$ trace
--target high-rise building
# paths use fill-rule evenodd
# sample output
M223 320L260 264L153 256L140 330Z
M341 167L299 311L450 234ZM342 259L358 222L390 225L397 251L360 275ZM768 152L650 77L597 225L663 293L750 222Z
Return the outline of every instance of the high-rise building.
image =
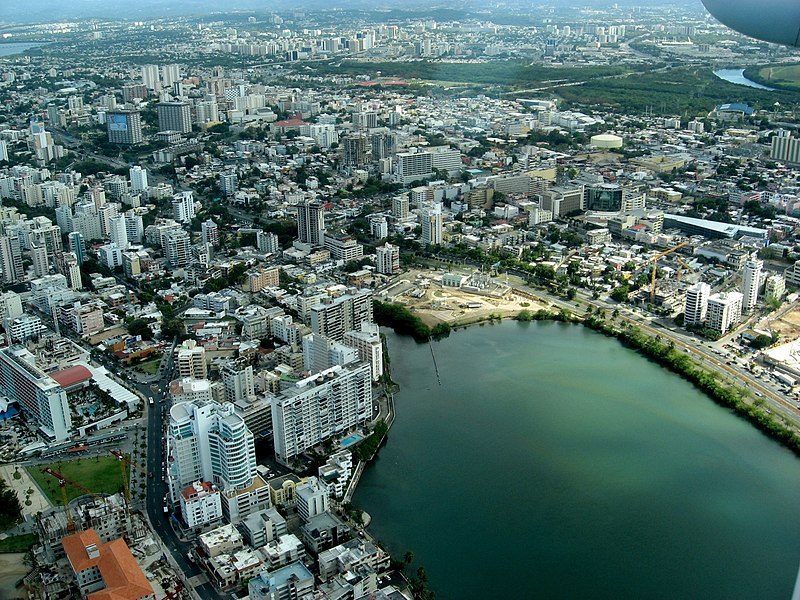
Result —
M379 240L388 236L388 224L386 218L382 215L379 215L370 217L370 229L372 237Z
M167 233L164 238L164 254L169 264L173 267L180 267L188 265L191 255L191 241L190 234L184 230L174 230Z
M322 203L317 201L303 200L297 207L298 237L301 242L308 243L320 246L324 244L324 217L325 211Z
M743 297L742 306L743 310L750 310L755 307L757 301L763 265L763 261L753 255L746 261L743 272L742 291Z
M142 244L144 232L143 217L132 210L130 210L125 212L125 224L128 242L135 244Z
M139 192L147 190L148 186L148 179L147 170L139 166L135 166L130 168L129 172L131 184L131 192Z
M195 215L195 211L194 200L192 191L183 191L174 195L172 200L173 218L178 222L186 224L191 222Z
M164 88L172 87L174 83L180 81L180 66L176 64L172 64L168 65L163 65L161 69L161 81Z
M207 367L205 359L205 348L199 345L193 340L187 340L181 346L176 347L176 364L180 378L189 377L197 379L205 379L207 376Z
M82 265L86 258L86 250L83 235L77 231L73 231L68 234L68 239L69 249L76 257L79 266Z
M34 423L45 436L56 441L61 441L69 438L72 425L69 407L66 393L59 383L36 366L36 357L23 347L13 346L0 349L0 388L5 396L18 403L29 422Z
M765 281L765 285L764 296L766 301L775 300L780 300L784 294L786 289L786 280L780 275L774 274L768 276Z
M75 254L71 252L61 252L57 254L56 264L58 271L66 277L69 289L77 290L82 288L82 281L80 267L78 260Z
M344 333L344 344L355 348L358 352L358 356L361 361L370 364L372 380L377 382L383 374L384 370L383 353L383 348L378 324L365 322L361 324L360 330L355 330Z
M216 248L219 244L220 239L219 234L219 229L216 223L210 219L209 219L201 224L201 238L203 243L210 244Z
M298 382L292 387L281 392L277 395L268 394L272 403L272 420L276 461L287 465L297 456L309 448L346 432L369 418L372 410L370 365L364 363L344 367L336 366Z
M310 322L313 333L318 334L339 342L343 340L346 332L361 328L362 323L373 321L373 315L372 292L368 290L362 290L353 295L344 295L327 303L315 305L310 308Z
M108 137L108 142L123 145L133 145L143 143L143 137L140 111L129 111L115 111L106 113L106 118Z
M30 254L35 277L40 278L49 274L49 267L46 246L38 244L34 242L30 247Z
M173 405L170 411L168 438L168 449L170 457L168 475L173 501L177 500L180 491L197 481L210 482L222 490L242 490L251 485L256 474L256 460L253 435L247 427L242 417L236 413L232 404L197 400L190 402L180 402Z
M24 274L22 258L22 249L20 237L16 232L9 232L4 236L0 236L0 267L2 270L3 282L7 284L12 284L22 281Z
M425 206L420 211L420 223L422 230L421 240L424 245L437 245L441 244L443 240L442 217L442 213L441 204L436 203L432 206Z
M705 322L711 289L709 285L702 282L700 282L687 289L685 302L684 321L685 325L701 325Z
M392 214L397 221L408 221L410 204L408 195L403 194L396 196L392 199Z
M376 268L378 273L391 275L396 273L399 271L400 265L399 261L400 255L399 247L388 243L384 244L386 245L376 248Z
M222 194L226 197L234 195L236 192L238 182L236 174L232 172L221 172L219 175L219 184Z
M359 354L355 348L340 343L318 334L308 334L302 338L302 344L304 364L304 369L311 373L321 372L337 365L341 366L359 361Z
M787 163L796 164L800 163L800 138L792 137L790 131L779 129L773 137L771 143L770 159Z
M622 210L623 194L622 188L617 184L608 184L607 183L591 186L587 186L584 191L584 201L585 209L590 211L609 212L618 212Z
M109 236L112 242L122 251L126 251L129 245L126 224L126 219L124 215L119 215L112 217L109 221Z
M158 117L158 123L159 131L176 131L182 133L188 133L192 131L191 109L189 104L185 102L161 102L156 105Z
M221 374L227 401L233 403L250 399L255 398L253 367L244 360L239 358L239 360L230 362L224 365L221 370Z
M360 168L364 166L368 163L368 139L366 135L358 133L340 138L341 163L343 167L354 168Z
M707 327L717 332L721 335L726 334L730 329L740 321L741 315L743 295L738 292L730 292L726 293L719 293L711 295L708 300L707 323Z
M414 181L429 178L433 176L433 165L432 154L428 152L408 152L404 153L398 153L396 157L395 178L397 182L406 185Z
M142 83L148 89L154 92L159 92L161 89L161 84L159 74L159 69L158 65L149 64L151 65L142 65L141 69Z
M0 140L0 161L7 161L9 160L8 151L8 146L6 141L4 140Z
M280 247L277 235L271 232L258 231L256 235L257 239L257 247L259 251L269 253L277 253Z

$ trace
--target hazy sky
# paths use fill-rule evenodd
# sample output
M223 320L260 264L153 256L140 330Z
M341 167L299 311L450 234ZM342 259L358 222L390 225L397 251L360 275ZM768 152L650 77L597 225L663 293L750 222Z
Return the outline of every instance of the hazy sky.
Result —
M0 0L0 23L36 22L94 17L108 20L119 19L146 19L172 15L195 15L242 10L250 10L265 14L271 10L283 11L299 8L311 9L319 7L328 9L337 7L374 9L381 8L410 8L417 6L428 8L485 9L488 3L482 0L256 0L171 0ZM531 0L531 8L544 5L587 6L602 6L617 3L621 5L641 5L653 0L577 0ZM699 0L660 0L660 4L675 4L700 5Z

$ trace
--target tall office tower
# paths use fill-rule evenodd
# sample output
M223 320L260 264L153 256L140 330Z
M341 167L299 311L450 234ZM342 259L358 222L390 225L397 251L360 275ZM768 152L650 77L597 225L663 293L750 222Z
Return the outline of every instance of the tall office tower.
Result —
M143 99L147 98L148 92L147 86L143 84L133 84L129 85L124 85L122 90L123 102L128 103L138 99Z
M371 153L371 160L376 161L393 157L396 153L396 138L395 134L387 130L376 132L370 135Z
M379 327L376 323L363 322L360 329L347 332L344 336L344 344L357 350L359 360L370 364L372 380L377 382L384 373L383 348Z
M408 195L396 195L392 200L392 214L397 221L403 221L408 220L409 217L410 203Z
M195 215L195 211L194 200L192 191L183 191L174 195L172 200L173 218L178 222L186 224L191 222Z
M130 167L129 173L131 185L131 192L140 192L148 189L148 177L147 170L139 166Z
M257 241L257 247L259 251L269 253L276 253L279 249L279 244L277 235L271 232L258 231L256 235Z
M59 127L63 126L62 121L62 114L58 106L52 103L47 106L48 121L52 127Z
M221 374L227 401L233 403L250 399L255 397L254 379L253 368L245 359L237 359L239 360L229 362L222 367Z
M618 212L622 210L623 202L623 190L620 185L603 183L598 185L586 186L584 190L584 203L585 209L589 211L612 212Z
M156 105L157 110L159 131L177 131L181 133L188 133L192 131L191 109L189 104L185 102L161 102Z
M357 133L340 138L341 158L341 163L343 167L354 168L359 168L364 166L369 162L367 153L369 148L367 136L361 133Z
M188 265L191 255L191 241L190 234L184 230L174 230L167 233L164 238L164 252L168 263L173 267L180 267Z
M752 255L746 262L744 267L743 274L742 291L743 295L742 308L745 310L750 310L756 305L760 284L761 274L763 266L763 261Z
M125 212L125 227L129 244L141 244L143 240L144 230L143 217L132 210L130 210Z
M685 325L701 325L705 322L708 308L708 300L711 293L711 289L709 285L705 283L699 282L687 289L685 302L684 321Z
M57 270L67 278L67 284L70 289L77 290L83 288L82 283L80 267L76 255L71 252L61 252L57 254L56 263Z
M400 254L399 247L386 243L385 245L377 248L376 251L376 268L378 273L391 275L397 273L400 267L399 260Z
M192 377L196 379L205 379L207 376L207 367L205 359L205 348L199 345L193 340L186 340L181 346L176 347L176 365L181 378L188 377Z
M111 240L121 251L127 251L129 244L127 233L126 220L124 215L118 215L113 217L109 221L109 236Z
M148 89L154 92L159 92L161 89L161 84L159 74L159 69L158 65L151 65L142 65L141 70L142 84Z
M143 143L143 138L141 116L139 111L115 111L107 113L106 117L108 137L108 142L123 145L133 145Z
M9 160L8 151L8 146L6 141L4 140L0 140L0 161L7 161Z
M310 308L310 320L312 332L339 342L342 341L346 332L361 328L362 323L373 321L372 291L362 290L355 294L342 296L324 304L319 304Z
M301 242L308 243L320 246L324 244L324 216L325 212L322 203L317 201L303 200L297 207L298 237Z
M437 203L432 206L423 207L420 211L420 222L422 229L422 233L421 240L424 245L437 245L441 244L443 240L442 229L442 215L441 204Z
M72 425L66 392L58 382L35 366L36 360L33 354L18 345L0 349L0 389L5 396L19 404L29 423L33 423L49 438L59 442L68 439Z
M741 320L741 314L743 295L738 292L712 294L709 298L708 302L707 321L707 327L723 335L728 332L732 326L736 325Z
M223 172L219 174L219 184L222 194L226 197L235 195L238 181L236 174L232 172Z
M353 126L357 129L373 129L378 127L378 114L374 112L357 112L352 115L352 120Z
M272 407L272 420L276 460L283 464L289 464L293 458L310 448L345 432L363 422L371 416L372 408L370 366L367 362L353 365L333 367L298 382L294 386L275 395L268 394Z
M203 243L210 244L215 247L219 245L220 238L219 233L219 229L216 223L209 219L201 223L201 238Z
M86 259L86 253L83 235L77 231L73 231L68 234L68 239L69 249L76 257L79 266L83 264Z
M176 82L180 80L180 66L176 64L172 64L168 65L163 65L161 69L161 81L164 88L169 88Z
M176 500L181 490L197 481L212 483L222 490L241 490L250 486L256 474L256 460L253 435L247 427L242 417L236 413L232 404L196 400L189 402L177 402L170 410L168 441L170 464L168 474L173 500Z
M7 284L11 284L19 282L23 280L24 274L22 258L22 249L20 237L16 232L10 232L6 235L0 237L0 267L2 271L3 282Z
M35 277L40 278L49 274L49 267L47 257L47 248L42 244L36 244L35 242L31 244L30 251L31 259Z

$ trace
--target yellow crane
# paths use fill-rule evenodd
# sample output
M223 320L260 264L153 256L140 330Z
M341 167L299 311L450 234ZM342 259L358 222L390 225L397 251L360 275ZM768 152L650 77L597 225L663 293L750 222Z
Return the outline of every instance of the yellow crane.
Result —
M676 274L676 281L681 282L681 277L684 271L694 272L695 270L687 263L682 259L678 256L677 261L679 263L679 267Z
M650 294L650 300L651 304L654 303L656 290L656 279L657 263L659 259L689 244L689 241L685 241L658 254L650 258L653 262L651 277Z

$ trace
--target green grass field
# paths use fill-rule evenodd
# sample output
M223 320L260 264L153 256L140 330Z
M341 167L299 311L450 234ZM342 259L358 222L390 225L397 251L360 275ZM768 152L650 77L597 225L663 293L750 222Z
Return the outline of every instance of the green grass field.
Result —
M762 67L758 71L758 81L767 85L775 85L783 88L800 89L800 64L792 64L788 65L782 65Z
M0 553L21 553L25 552L36 543L38 537L34 534L22 534L24 535L13 536L0 540Z
M87 457L41 465L28 467L28 472L52 503L57 506L61 505L62 499L58 479L42 472L48 467L60 473L66 478L79 484L94 493L114 494L122 490L121 472L118 460L114 457L110 456ZM85 494L84 490L76 488L68 483L66 489L68 501Z
M153 375L157 373L159 369L161 363L161 359L151 361L138 365L139 369L140 368L146 373Z

